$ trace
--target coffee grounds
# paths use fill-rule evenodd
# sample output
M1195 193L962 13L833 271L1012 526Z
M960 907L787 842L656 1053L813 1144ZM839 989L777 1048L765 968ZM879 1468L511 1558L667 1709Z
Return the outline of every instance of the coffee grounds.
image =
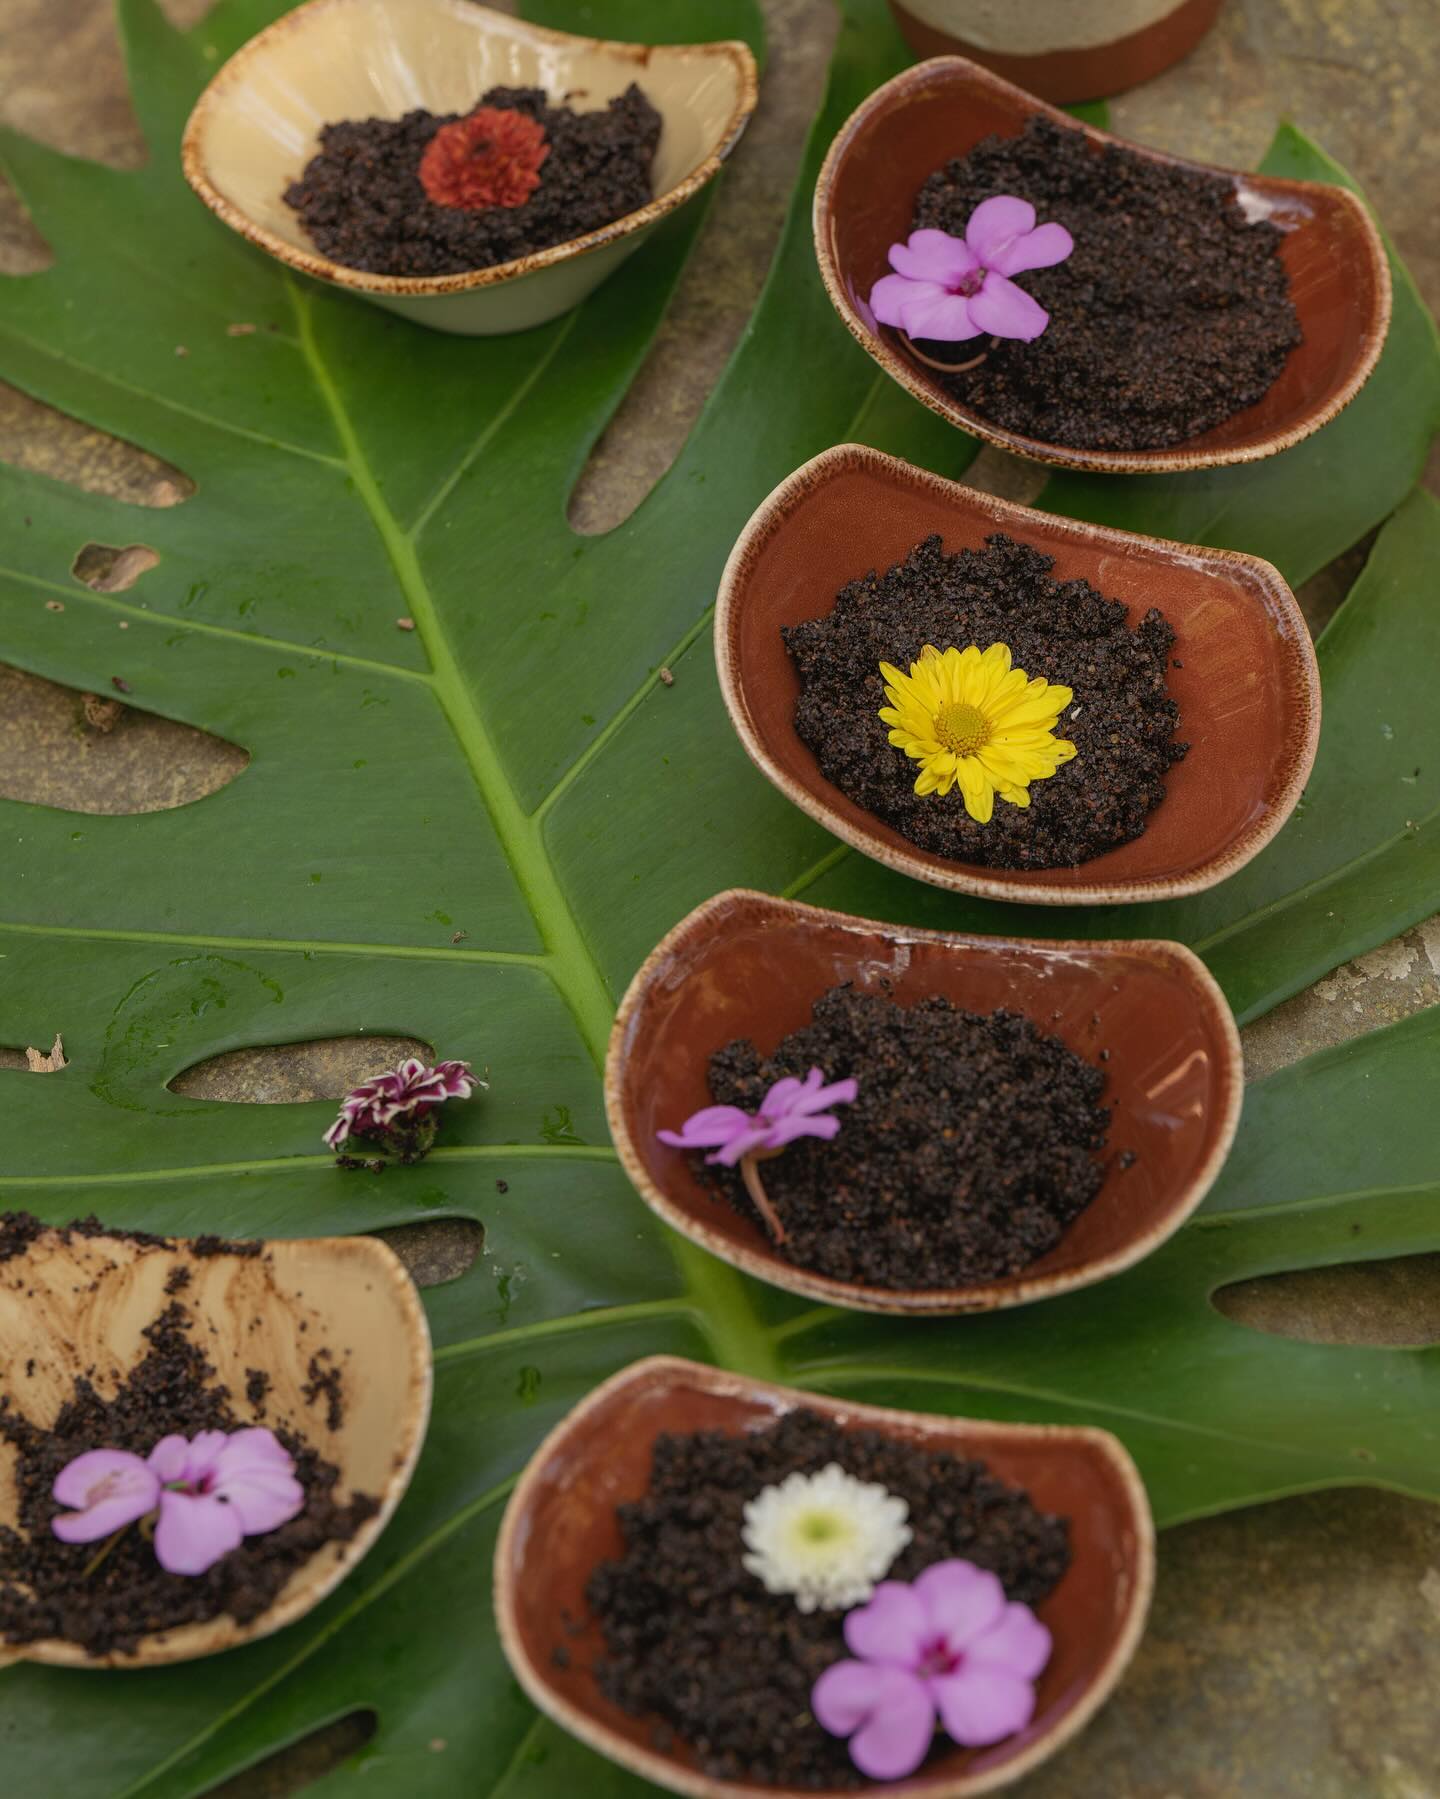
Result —
M269 1534L248 1538L200 1577L175 1576L162 1569L138 1528L128 1529L87 1576L101 1543L67 1545L53 1535L52 1521L62 1510L50 1493L56 1474L87 1448L109 1447L146 1455L164 1435L236 1429L251 1422L234 1413L227 1388L211 1384L216 1371L189 1337L193 1320L180 1301L173 1301L143 1333L150 1347L110 1401L101 1397L87 1377L79 1376L52 1429L39 1429L16 1410L9 1394L0 1398L0 1437L15 1449L20 1530L0 1525L0 1639L17 1645L52 1636L79 1643L92 1655L133 1652L142 1637L227 1613L243 1625L266 1611L295 1570L326 1544L346 1541L379 1509L375 1498L361 1494L342 1505L333 1496L340 1472L292 1429L276 1428L274 1433L295 1461L295 1473L306 1494L305 1508L297 1517Z
M984 418L1031 437L1077 448L1144 450L1176 445L1208 431L1262 398L1303 336L1279 253L1282 232L1266 219L1247 219L1229 178L1153 163L1123 147L1090 148L1081 132L1033 115L1018 138L991 136L929 176L917 198L911 229L934 228L962 237L973 208L992 195L1015 195L1034 204L1040 222L1056 221L1069 229L1076 246L1067 261L1014 277L1050 314L1050 323L1034 342L986 339L920 346L937 361L960 362L985 349L987 359L972 372L941 377L947 391Z
M842 1128L832 1141L802 1137L759 1165L765 1191L788 1235L776 1252L795 1265L838 1279L889 1289L961 1288L1019 1272L1052 1249L1102 1186L1107 1168L1095 1157L1105 1146L1111 1116L1101 1103L1106 1075L1025 1016L1001 1010L983 1016L935 994L909 1006L842 984L814 1001L811 1023L785 1037L768 1058L748 1039L735 1039L710 1057L709 1084L714 1101L755 1112L774 1081L820 1067L828 1081L856 1078L858 1098L835 1109ZM709 1188L765 1230L737 1172L694 1157L696 1172Z
M1051 580L1052 557L997 533L981 549L945 554L939 535L925 539L881 577L873 571L842 589L830 614L781 630L802 685L794 716L797 733L815 755L826 779L922 849L962 862L1000 868L1037 869L1078 865L1139 836L1166 792L1162 777L1189 747L1171 740L1180 712L1166 692L1166 667L1176 636L1162 614L1152 607L1133 631L1126 626L1127 606L1104 597L1085 580ZM996 798L991 822L982 826L968 817L958 785L946 795L914 793L920 765L891 743L878 709L888 704L878 664L884 659L906 672L926 646L986 649L993 641L1008 644L1016 668L1074 691L1053 735L1076 744L1077 756L1030 787L1028 808Z
M674 1731L694 1750L702 1770L713 1777L816 1789L869 1785L851 1763L847 1746L816 1724L808 1708L813 1684L826 1667L846 1656L842 1611L801 1613L788 1595L772 1595L743 1566L743 1505L792 1472L816 1473L833 1460L858 1479L880 1483L907 1502L913 1540L893 1564L889 1577L908 1582L934 1562L960 1556L998 1574L1010 1599L1037 1606L1054 1588L1070 1563L1067 1522L1038 1512L1026 1494L989 1474L984 1463L930 1450L867 1429L847 1430L814 1412L799 1409L762 1431L734 1436L715 1431L657 1437L649 1486L642 1500L616 1508L626 1553L595 1570L586 1593L607 1645L593 1671L604 1695L629 1713L657 1718L657 1747Z
M24 1255L42 1234L49 1232L65 1243L76 1237L85 1240L104 1238L133 1244L137 1247L187 1251L194 1257L205 1258L224 1256L247 1258L261 1255L266 1247L261 1240L231 1240L209 1235L187 1242L140 1230L129 1230L106 1225L93 1214L74 1219L65 1225L49 1225L25 1211L0 1212L0 1263ZM189 1275L177 1270L168 1278L182 1286L188 1282Z
M539 169L539 186L521 206L468 209L438 205L429 199L419 179L419 165L429 141L441 127L468 115L413 110L397 120L374 118L327 124L320 133L321 150L283 195L320 251L339 263L372 273L414 277L445 275L492 267L583 236L645 206L652 198L651 167L663 120L634 83L602 109L584 112L549 104L543 89L494 87L475 104L522 112L543 125L551 151Z

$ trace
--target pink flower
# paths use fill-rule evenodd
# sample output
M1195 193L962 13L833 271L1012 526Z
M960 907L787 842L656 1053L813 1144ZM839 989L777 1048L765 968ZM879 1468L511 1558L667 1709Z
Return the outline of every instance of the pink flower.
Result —
M715 1148L706 1162L733 1166L745 1157L774 1155L798 1137L809 1136L830 1140L839 1133L840 1121L823 1108L855 1100L859 1084L852 1078L825 1085L822 1070L812 1066L803 1083L795 1077L785 1077L771 1087L754 1116L740 1108L721 1104L701 1109L685 1121L680 1132L661 1130L656 1135L665 1144L683 1149Z
M486 1084L471 1074L467 1062L450 1060L428 1067L419 1058L408 1058L396 1068L365 1081L344 1097L337 1120L325 1131L324 1142L338 1151L350 1136L381 1136L414 1124L449 1098L468 1098L474 1088Z
M57 1502L75 1509L53 1519L53 1533L66 1543L90 1542L111 1534L147 1515L159 1511L153 1540L158 1561L171 1574L201 1575L248 1536L267 1533L299 1514L306 1500L291 1458L269 1429L253 1428L236 1432L204 1431L191 1440L177 1434L162 1439L144 1460L128 1452L106 1449L87 1451L70 1462L55 1478L52 1491Z
M999 1578L963 1559L932 1564L912 1583L882 1582L867 1605L848 1612L844 1635L856 1659L833 1663L814 1684L811 1704L816 1719L829 1733L850 1738L850 1756L860 1772L875 1780L898 1780L912 1773L925 1758L933 1738L936 1714L952 1740L966 1747L986 1747L1026 1727L1034 1713L1034 1683L1051 1653L1051 1634L1026 1605L1007 1601Z
M936 229L917 229L904 244L892 244L888 258L895 272L880 279L870 293L870 305L879 323L902 328L912 337L958 342L983 334L1031 341L1045 331L1050 315L1008 276L1062 262L1075 248L1070 233L1056 222L1036 226L1034 206L1015 196L995 196L980 203L971 214L963 239Z

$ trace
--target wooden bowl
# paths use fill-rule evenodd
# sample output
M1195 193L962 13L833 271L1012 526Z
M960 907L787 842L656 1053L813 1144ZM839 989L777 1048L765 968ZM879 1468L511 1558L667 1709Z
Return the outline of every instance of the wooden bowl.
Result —
M463 0L309 0L256 35L220 69L198 100L183 135L183 174L207 206L225 223L286 265L437 330L478 336L536 327L575 306L635 251L659 222L710 182L739 139L758 99L754 57L740 41L657 47L604 41L553 31ZM497 84L543 86L553 98L576 91L586 108L600 108L637 80L664 119L652 175L656 198L636 211L580 237L495 267L427 278L377 275L345 266L319 253L282 195L316 151L322 125L347 118L398 117L421 104L437 112L469 112L482 92Z
M1309 776L1319 738L1321 695L1313 646L1294 596L1274 566L1243 553L1177 544L1030 510L949 481L861 445L827 450L787 478L757 509L737 540L722 577L715 623L716 659L726 705L748 755L778 789L831 833L883 864L933 885L994 899L1045 905L1088 905L1169 899L1205 890L1239 870L1266 846L1292 814ZM793 725L800 685L780 628L830 612L841 587L872 569L886 570L930 533L940 533L949 552L976 547L998 530L1053 556L1057 581L1081 577L1129 606L1133 626L1153 604L1163 611L1178 635L1167 687L1182 711L1177 736L1192 747L1165 775L1166 795L1137 839L1077 866L1031 871L982 867L924 851L829 783Z
M963 57L938 57L903 71L864 100L839 132L822 167L813 202L816 253L827 292L849 331L878 363L925 405L975 436L1034 461L1101 472L1170 473L1261 460L1291 447L1333 419L1359 392L1379 359L1391 315L1391 272L1379 234L1359 198L1341 187L1214 168L1123 141L1078 121ZM909 236L916 194L931 172L992 134L1013 138L1036 113L1083 132L1093 145L1118 143L1151 162L1229 178L1245 208L1265 215L1284 232L1281 253L1304 337L1262 399L1200 436L1162 450L1116 450L1067 446L1029 437L988 420L947 394L938 375L906 354L895 334L876 328L866 302L876 280L888 272L888 246Z
M17 1410L42 1427L52 1423L79 1373L89 1374L103 1397L111 1395L148 1348L140 1334L171 1302L165 1282L178 1267L191 1277L177 1297L195 1318L194 1334L244 1424L290 1425L340 1471L336 1498L368 1492L381 1506L347 1543L325 1545L295 1573L266 1611L244 1626L226 1614L144 1637L135 1652L93 1656L75 1642L53 1639L0 1648L0 1661L25 1660L76 1668L136 1668L194 1659L264 1637L305 1615L333 1590L377 1540L409 1484L427 1428L431 1395L430 1339L425 1313L406 1269L384 1243L365 1236L267 1241L260 1256L196 1255L184 1240L147 1245L125 1239L47 1230L21 1255L0 1264L0 1361L6 1391ZM328 1347L343 1375L343 1420L330 1430L325 1396L308 1403L303 1394L311 1357ZM16 1525L15 1451L0 1441L0 1524ZM247 1370L259 1367L271 1376L263 1415L246 1399Z
M622 1165L644 1199L671 1227L746 1273L814 1300L855 1310L923 1316L995 1310L1043 1299L1103 1280L1149 1255L1187 1219L1215 1180L1233 1141L1242 1103L1243 1067L1238 1033L1221 991L1198 958L1179 944L1156 941L1040 942L925 931L868 920L737 889L697 907L664 938L630 983L612 1031L605 1077L608 1122ZM789 1263L762 1230L704 1189L683 1152L660 1143L656 1134L713 1101L706 1078L710 1054L735 1038L751 1037L763 1055L810 1019L813 1000L843 981L909 1005L937 993L973 1011L1020 1010L1089 1061L1108 1048L1106 1102L1115 1101L1109 1151L1132 1150L1139 1159L1125 1171L1112 1169L1099 1193L1050 1252L1021 1273L968 1288L888 1289L839 1280Z
M1054 1637L1053 1656L1039 1679L1036 1714L1027 1729L985 1751L952 1749L906 1780L865 1787L914 1799L967 1799L1007 1784L1039 1765L1078 1732L1113 1690L1140 1640L1153 1584L1154 1532L1145 1491L1129 1455L1110 1433L1090 1428L1001 1424L926 1415L835 1400L661 1356L632 1365L586 1398L538 1448L509 1501L496 1550L495 1603L502 1646L526 1694L540 1709L587 1745L661 1787L702 1799L779 1799L800 1789L716 1779L701 1773L688 1746L654 1747L653 1721L630 1716L604 1698L589 1671L604 1642L588 1611L584 1590L594 1566L623 1552L614 1508L644 1494L657 1435L714 1428L736 1434L763 1428L788 1411L805 1406L854 1427L986 1461L997 1476L1028 1491L1037 1508L1069 1518L1073 1564L1038 1612ZM854 1789L805 1789L812 1799L839 1799ZM572 1636L566 1618L585 1627Z

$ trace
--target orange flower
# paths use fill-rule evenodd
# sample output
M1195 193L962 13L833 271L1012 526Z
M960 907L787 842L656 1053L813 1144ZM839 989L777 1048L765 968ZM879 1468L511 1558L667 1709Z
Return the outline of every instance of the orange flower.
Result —
M527 115L512 109L483 107L461 119L441 127L426 148L419 167L419 178L429 199L439 205L469 210L497 207L512 208L522 205L539 185L539 170L551 151L543 126Z

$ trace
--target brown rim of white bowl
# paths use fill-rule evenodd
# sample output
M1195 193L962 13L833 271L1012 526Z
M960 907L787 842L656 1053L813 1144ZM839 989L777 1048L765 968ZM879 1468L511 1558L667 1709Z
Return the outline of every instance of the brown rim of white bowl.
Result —
M607 1121L617 1156L627 1176L646 1204L671 1228L722 1261L767 1284L840 1309L911 1318L973 1316L1031 1304L1097 1284L1131 1268L1154 1252L1189 1220L1219 1176L1237 1133L1244 1096L1244 1061L1239 1032L1222 990L1202 960L1189 947L1164 939L1089 940L993 938L879 921L745 889L730 889L700 904L667 932L634 975L620 1003L608 1045L603 1082ZM1098 956L1108 952L1164 952L1184 967L1209 1012L1225 1054L1224 1104L1215 1140L1168 1215L1112 1252L1076 1267L1005 1283L986 1283L969 1288L887 1289L841 1280L785 1262L773 1252L735 1243L673 1200L654 1181L631 1136L625 1117L623 1072L629 1059L625 1043L635 1011L676 945L739 901L757 903L810 920L840 922L896 938L983 948L990 943Z
M645 67L654 51L729 59L738 71L740 96L714 149L678 183L637 210L585 235L492 267L433 277L387 276L348 267L315 251L300 249L253 220L214 186L206 171L202 137L211 111L225 100L225 90L262 46L289 32L304 14L352 5L355 0L308 0L253 36L228 59L203 90L186 123L180 150L183 176L207 207L229 227L285 264L311 277L363 292L399 296L435 296L504 283L580 257L653 224L681 206L712 179L740 139L758 102L758 76L753 52L739 40L655 46L584 37L547 28L477 5L473 9L479 29L488 18L501 17L512 32L547 44L615 56Z
M833 259L827 227L836 168L856 134L892 96L926 84L939 71L954 67L1024 100L1031 110L1073 130L1080 129L1091 142L1117 146L1164 165L1249 182L1277 179L1190 160L1116 136L1082 121L962 56L937 56L911 66L866 96L837 131L817 178L812 209L812 227L818 267L832 305L855 341L922 404L964 431L996 447L1049 466L1101 473L1180 473L1260 461L1293 447L1333 420L1359 393L1377 365L1387 337L1393 298L1389 260L1379 230L1359 197L1339 185L1284 178L1290 188L1321 192L1329 203L1337 200L1352 211L1368 246L1377 282L1377 308L1368 323L1365 349L1331 403L1257 443L1197 451L1182 444L1165 449L1133 451L1063 446L1000 427L955 401L944 401L887 334L870 330L857 316Z
M585 1416L607 1405L618 1390L660 1376L690 1380L718 1394L751 1395L886 1429L904 1428L927 1438L938 1425L952 1429L971 1423L980 1437L1088 1444L1107 1460L1128 1500L1135 1532L1134 1587L1123 1630L1083 1697L1048 1733L992 1772L945 1778L918 1772L902 1782L864 1782L861 1790L898 1790L925 1799L973 1799L1012 1783L1054 1755L1083 1730L1116 1689L1143 1638L1155 1581L1155 1530L1149 1498L1135 1462L1118 1437L1100 1427L959 1419L842 1399L661 1354L632 1363L594 1389L546 1434L527 1462L508 1501L498 1536L494 1559L494 1613L502 1650L512 1673L537 1709L589 1748L659 1786L698 1799L780 1799L797 1789L716 1778L678 1765L673 1759L630 1743L545 1686L532 1667L515 1621L512 1570L516 1537L527 1517L531 1498L553 1454Z
M845 844L896 871L940 888L1006 903L1063 906L1141 903L1185 897L1207 890L1239 871L1270 843L1292 816L1313 768L1321 727L1321 685L1309 628L1287 583L1273 564L1245 552L1185 544L1035 510L974 489L864 445L842 444L821 452L784 479L758 506L738 536L721 576L714 621L714 649L719 682L727 711L749 759L793 804ZM904 850L853 824L818 791L829 784L817 769L815 790L794 779L772 757L751 722L732 645L731 614L744 565L832 465L853 466L857 463L892 472L942 496L963 495L967 505L989 511L996 527L1024 540L1028 520L1043 520L1047 533L1060 532L1125 556L1136 547L1246 569L1271 597L1303 650L1304 728L1278 798L1227 848L1187 874L1139 878L1122 883L1079 879L1063 884L996 880L982 866Z

